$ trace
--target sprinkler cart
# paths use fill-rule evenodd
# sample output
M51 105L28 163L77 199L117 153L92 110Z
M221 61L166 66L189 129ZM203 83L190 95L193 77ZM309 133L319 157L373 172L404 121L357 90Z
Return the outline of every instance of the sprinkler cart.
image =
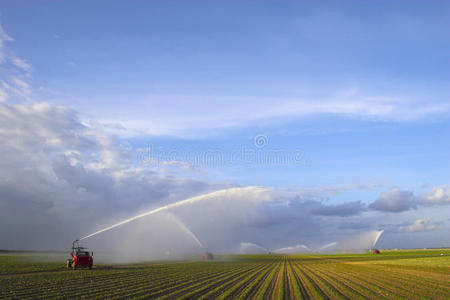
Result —
M93 262L93 252L89 253L88 249L84 247L79 246L78 244L79 240L77 238L72 244L71 258L67 259L67 268L71 268L75 270L79 267L87 267L92 270Z

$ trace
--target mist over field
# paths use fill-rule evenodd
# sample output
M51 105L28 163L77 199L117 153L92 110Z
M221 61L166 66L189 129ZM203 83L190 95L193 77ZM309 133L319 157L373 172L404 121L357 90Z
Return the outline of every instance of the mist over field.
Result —
M74 240L84 238L80 243L94 251L119 253L122 261L177 258L205 253L323 253L364 252L372 248L437 248L450 246L450 183L448 174L450 149L449 58L449 6L442 2L425 5L413 0L407 9L401 4L383 0L381 4L358 2L317 4L312 1L279 4L271 1L232 3L166 3L159 1L107 5L101 1L73 3L29 3L25 6L7 0L0 5L0 250L69 250ZM131 222L125 220L144 214Z

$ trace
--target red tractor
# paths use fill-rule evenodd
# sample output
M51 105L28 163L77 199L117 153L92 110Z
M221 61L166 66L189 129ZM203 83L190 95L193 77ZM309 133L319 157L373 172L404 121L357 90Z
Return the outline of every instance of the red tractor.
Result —
M71 258L67 260L67 267L72 269L75 270L79 267L87 267L92 270L93 262L93 252L90 253L87 248L79 246L78 244L78 240L75 240L72 245Z

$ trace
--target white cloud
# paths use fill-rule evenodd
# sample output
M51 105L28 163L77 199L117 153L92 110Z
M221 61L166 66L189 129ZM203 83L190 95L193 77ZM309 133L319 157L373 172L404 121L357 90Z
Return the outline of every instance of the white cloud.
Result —
M427 193L416 197L411 191L403 190L397 187L395 187L388 191L384 192L373 202L368 207L374 210L385 212L392 212L396 213L406 211L417 208L419 206L450 205L450 191L447 186L435 186Z
M224 130L274 122L299 119L309 116L335 115L353 119L381 121L408 122L430 118L446 117L450 111L450 104L446 101L429 103L424 108L424 101L418 96L391 95L385 96L371 96L363 92L353 92L349 94L333 93L323 97L311 96L305 96L296 98L234 97L225 97L213 95L154 95L146 97L139 95L123 96L138 102L131 105L116 107L110 111L102 107L102 111L98 112L88 103L80 103L80 110L88 111L103 122L108 123L115 122L120 124L128 130L116 133L123 135L137 135L141 134L178 136L186 138L201 136L206 136L215 130ZM121 115L118 119L116 114L117 110L121 110ZM116 96L110 95L108 99Z
M3 63L5 59L6 55L5 42L11 41L13 40L4 30L0 24L0 63Z
M425 205L446 205L450 204L450 190L447 186L443 186L432 187L431 191L424 195L421 199L421 203Z
M0 89L0 103L5 102L8 97L8 94L2 89Z
M417 203L415 198L412 192L399 189L400 188L393 188L390 190L382 193L377 200L370 204L369 207L374 210L382 211L387 212L400 212L409 210L415 208Z
M95 128L85 126L79 121L77 113L64 107L57 107L44 103L32 104L0 104L0 138L2 142L0 149L0 248L27 248L60 247L78 234L92 230L96 225L120 214L131 214L142 207L175 200L227 186L187 179L179 179L159 174L150 169L135 166L129 162L130 152L128 148L122 146L112 137ZM46 230L51 232L43 237L40 232Z
M382 187L382 184L378 182L373 182L369 184L351 183L338 186L328 186L313 188L283 188L283 192L284 194L293 196L300 195L307 198L313 198L319 196L335 196L350 191L358 190L363 191L372 191L377 190Z
M18 57L6 46L6 42L14 41L11 37L9 37L0 25L0 102L4 102L9 99L14 99L15 102L23 100L31 100L32 91L29 84L26 79L30 77L32 67L24 60Z
M398 232L414 232L429 231L434 230L436 226L435 225L429 218L422 218L424 219L419 219L415 220L412 224L404 226L399 226L398 228Z
M10 60L12 60L12 62L15 66L28 73L32 70L32 66L26 62L26 61L22 59L17 57L14 57Z

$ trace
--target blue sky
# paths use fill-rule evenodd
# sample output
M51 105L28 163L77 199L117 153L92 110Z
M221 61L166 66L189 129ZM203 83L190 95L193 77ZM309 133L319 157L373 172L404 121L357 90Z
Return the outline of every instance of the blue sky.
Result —
M153 171L179 178L241 186L257 185L300 194L309 189L320 189L318 200L333 205L362 201L366 206L380 198L382 193L395 188L411 192L419 199L434 187L445 187L449 184L450 108L449 90L450 70L450 5L448 1L320 1L109 1L0 1L0 24L9 38L3 37L3 56L12 58L9 64L5 59L0 71L5 81L20 77L22 89L5 96L5 103L14 104L47 103L73 110L83 125L102 130L118 144L131 150L127 157L128 163L138 168L144 166L142 156L149 148L161 154ZM402 216L402 224L425 218L443 230L450 225L439 209L450 206L439 206L430 213L418 214L420 208ZM221 162L212 166L204 162L209 152L220 156ZM251 152L251 158L229 161L244 150ZM281 154L287 161L280 163L266 162L273 154L278 160ZM14 57L26 65L14 72ZM255 137L265 138L263 147L255 146ZM381 230L395 225L380 222L376 227ZM329 187L342 188L341 192L325 192Z

